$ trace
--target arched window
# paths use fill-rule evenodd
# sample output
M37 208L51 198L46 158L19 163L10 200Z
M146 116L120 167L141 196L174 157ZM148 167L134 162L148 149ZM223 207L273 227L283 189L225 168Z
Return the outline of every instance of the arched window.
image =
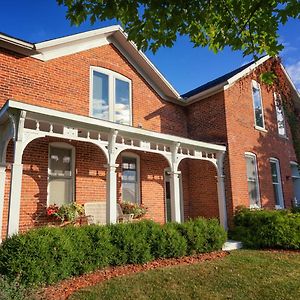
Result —
M277 93L274 93L274 100L276 112L277 121L278 133L281 136L286 137L286 128L284 112L283 106L281 98L281 95Z
M279 160L275 158L270 158L271 173L272 177L272 182L274 193L275 203L275 207L278 209L284 208L284 203L282 187L281 176Z
M90 106L90 115L93 117L128 125L132 125L132 103L131 80L122 75L107 69L96 67L91 67Z
M247 175L248 189L250 208L260 208L261 206L258 176L257 166L256 155L252 153L248 152L245 153L246 165Z
M257 127L260 129L265 129L264 117L263 112L263 106L261 92L260 84L254 80L252 80L252 90L253 102L255 121L255 127Z

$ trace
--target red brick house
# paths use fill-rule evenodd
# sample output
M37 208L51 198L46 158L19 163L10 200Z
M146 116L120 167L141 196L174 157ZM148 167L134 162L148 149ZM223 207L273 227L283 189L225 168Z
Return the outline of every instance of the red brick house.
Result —
M142 203L149 208L148 217L162 223L171 220L180 222L190 217L218 217L222 225L227 229L227 219L231 217L235 207L242 204L255 207L260 206L273 208L289 207L295 197L293 183L297 186L297 172L295 155L288 126L281 111L275 108L274 95L254 80L253 70L269 61L267 57L248 65L181 96L146 57L128 40L120 27L114 26L34 44L0 34L0 229L1 238L46 223L45 209L49 204L80 203L106 201L106 223L115 223L117 214L116 203L123 200Z

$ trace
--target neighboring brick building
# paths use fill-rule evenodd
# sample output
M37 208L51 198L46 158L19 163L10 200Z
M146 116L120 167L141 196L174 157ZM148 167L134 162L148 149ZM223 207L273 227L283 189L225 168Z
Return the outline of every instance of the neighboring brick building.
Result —
M186 218L199 216L218 217L223 226L227 228L227 216L231 217L235 207L242 204L247 206L256 202L264 207L275 208L273 185L278 193L277 206L289 207L294 197L290 162L296 162L289 129L285 122L286 137L279 137L273 95L261 84L264 118L263 128L255 129L251 85L253 67L269 62L266 58L235 71L217 80L181 96L176 91L150 62L126 37L120 27L114 26L102 29L35 44L30 43L5 35L0 35L0 127L0 234L0 238L36 226L46 224L48 220L45 214L47 205L54 203L61 204L73 201L80 203L106 201L107 222L112 223L117 219L116 202L124 200L144 203L149 209L148 217L160 222L168 220L181 221ZM247 176L245 152L256 154L259 177ZM283 198L279 182L273 184L269 160L272 156L278 160L272 160L273 174L280 163ZM255 167L253 155L247 153L248 173ZM255 83L256 101L259 105L259 86ZM225 186L223 172L223 162L224 158ZM250 187L250 201L247 185ZM237 107L237 98L241 104Z

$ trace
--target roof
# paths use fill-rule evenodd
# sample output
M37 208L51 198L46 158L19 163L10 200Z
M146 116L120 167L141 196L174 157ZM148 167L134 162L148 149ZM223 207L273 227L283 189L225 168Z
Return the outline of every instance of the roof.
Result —
M228 80L239 73L245 70L256 62L255 60L252 61L236 69L225 74L196 88L192 90L181 95L182 98L189 98L195 95L212 88L224 83L228 83Z

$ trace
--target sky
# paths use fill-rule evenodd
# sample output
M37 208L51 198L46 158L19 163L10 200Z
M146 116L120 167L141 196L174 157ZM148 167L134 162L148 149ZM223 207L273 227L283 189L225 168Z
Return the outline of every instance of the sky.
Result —
M194 48L187 37L179 37L173 48L160 48L154 55L150 52L145 53L159 70L180 94L184 93L239 67L252 60L250 56L243 58L242 53L238 51L234 52L227 48L215 55L210 49L198 47ZM38 42L63 36L77 33L116 24L115 21L99 22L92 26L87 22L78 27L70 25L70 22L65 18L66 8L57 4L55 0L0 0L0 32L31 42ZM281 56L283 63L293 80L297 88L300 90L300 20L290 20L284 27L279 28L280 41L285 45L285 49L282 51Z

